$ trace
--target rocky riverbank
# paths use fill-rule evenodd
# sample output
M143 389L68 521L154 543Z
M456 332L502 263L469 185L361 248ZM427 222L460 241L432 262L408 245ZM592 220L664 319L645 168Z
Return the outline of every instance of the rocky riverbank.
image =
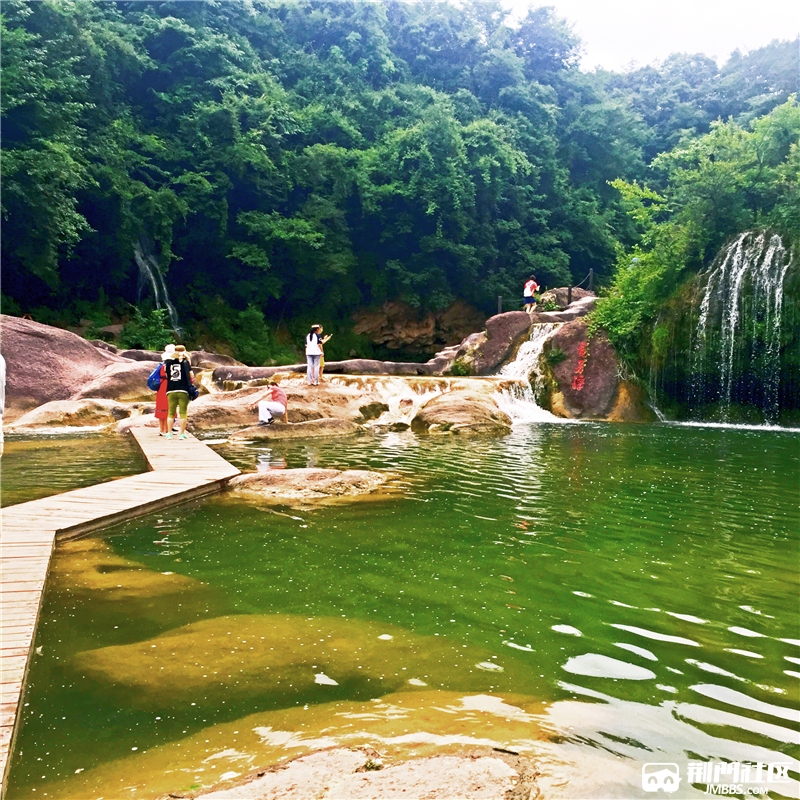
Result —
M514 358L518 349L539 323L564 323L547 350L560 355L543 366L547 378L538 402L560 417L636 421L651 418L642 392L621 380L615 352L602 333L590 341L583 316L591 310L597 298L582 292L566 309L530 315L517 311L496 315L486 321L484 330L467 335L460 344L445 348L427 362L384 362L359 359L327 363L325 382L317 388L305 385L303 364L274 367L248 367L227 356L201 351L191 352L193 368L202 396L190 406L189 427L193 432L216 431L249 439L350 435L363 430L412 430L417 434L477 435L509 433L513 420L497 405L498 393L515 381L496 377L501 366ZM29 433L44 429L91 427L124 432L134 425L153 425L154 393L146 387L147 376L160 361L158 352L122 351L102 341L90 342L70 332L22 319L2 315L2 344L7 363L6 424L8 432ZM276 424L267 428L254 427L258 417L250 408L269 379L278 379L287 394L289 425ZM552 303L565 302L556 289Z

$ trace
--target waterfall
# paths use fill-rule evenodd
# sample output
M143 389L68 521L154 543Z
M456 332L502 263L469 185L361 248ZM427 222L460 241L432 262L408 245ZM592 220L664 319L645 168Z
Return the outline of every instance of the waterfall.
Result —
M521 345L514 361L504 366L498 375L518 381L511 388L501 391L498 400L498 406L511 417L513 422L566 422L561 418L557 417L537 404L536 397L542 389L544 377L540 368L540 360L545 343L564 323L545 323L533 325L529 340Z
M173 304L170 299L165 281L157 260L150 252L146 244L141 239L133 245L134 256L140 272L140 281L149 283L153 292L156 309L166 308L168 312L171 326L176 332L180 332L177 313Z
M711 402L719 402L723 421L728 422L732 402L742 402L760 407L767 422L776 422L779 410L780 348L783 282L792 260L778 235L762 231L749 231L741 234L723 250L705 274L700 276L705 283L701 299L692 357L692 378L690 388L690 403L695 409Z

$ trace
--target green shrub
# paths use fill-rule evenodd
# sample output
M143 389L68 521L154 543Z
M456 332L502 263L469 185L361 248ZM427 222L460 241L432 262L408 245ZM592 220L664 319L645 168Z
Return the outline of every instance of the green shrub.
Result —
M262 366L293 363L299 358L293 347L278 343L275 333L270 329L260 308L253 304L240 311L233 308L219 296L205 302L203 310L205 322L201 329L209 336L199 335L199 340L210 339L211 349L227 350L239 360L249 365Z
M467 376L471 374L471 370L468 364L467 364L462 360L455 360L451 366L448 374L455 376Z
M546 352L544 356L546 362L550 367L554 367L561 363L569 357L563 349L557 347L553 347Z
M124 349L162 350L166 344L175 340L176 334L169 324L169 312L165 309L156 309L143 312L139 307L134 307L133 316L124 326L120 335L120 344Z

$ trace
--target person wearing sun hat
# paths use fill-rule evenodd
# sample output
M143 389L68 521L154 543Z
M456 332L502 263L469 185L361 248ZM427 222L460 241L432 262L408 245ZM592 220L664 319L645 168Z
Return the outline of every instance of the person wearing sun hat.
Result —
M166 391L168 402L168 426L165 438L172 439L172 429L177 410L179 414L179 439L186 439L187 412L191 386L195 382L191 372L190 361L184 345L176 345L174 351L169 358L165 360L164 365L166 372Z

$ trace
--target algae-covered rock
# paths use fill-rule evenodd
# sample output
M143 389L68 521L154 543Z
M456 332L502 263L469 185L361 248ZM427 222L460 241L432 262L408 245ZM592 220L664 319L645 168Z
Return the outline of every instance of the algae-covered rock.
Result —
M384 488L392 478L389 474L365 470L307 469L272 470L240 475L232 479L228 485L233 492L246 498L267 502L288 503L304 501L347 499L372 493Z
M178 574L157 572L138 562L116 555L106 543L97 538L86 538L59 545L51 571L51 578L62 589L67 589L72 593L100 593L109 599L128 601L135 598L144 598L172 594L183 594L200 586L198 581Z
M217 703L221 691L230 703L242 698L269 697L283 705L348 697L377 697L408 685L409 678L437 688L477 691L523 689L534 681L531 669L507 655L499 657L481 648L471 648L443 637L422 637L394 625L360 620L284 615L232 615L196 622L141 642L86 651L74 656L73 667L94 680L117 687L131 704L150 709L162 708L178 702Z
M493 396L482 392L468 391L452 391L434 398L421 409L411 422L411 428L415 433L446 434L505 434L511 431L511 419L499 409Z

